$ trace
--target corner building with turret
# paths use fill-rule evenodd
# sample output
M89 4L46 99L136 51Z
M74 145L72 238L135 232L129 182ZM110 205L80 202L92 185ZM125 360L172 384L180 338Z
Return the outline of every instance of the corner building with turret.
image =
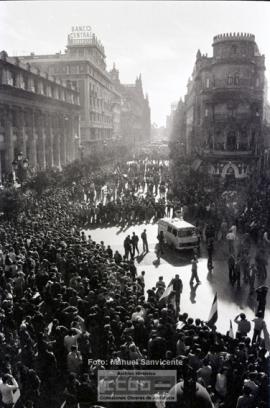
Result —
M243 179L247 177L260 167L264 148L264 144L262 128L263 122L263 112L265 104L265 58L260 53L254 35L242 33L216 35L213 40L213 56L204 55L198 50L195 64L191 79L188 81L187 92L183 106L183 130L179 138L185 146L185 153L193 158L193 169L203 168L211 174L226 179Z

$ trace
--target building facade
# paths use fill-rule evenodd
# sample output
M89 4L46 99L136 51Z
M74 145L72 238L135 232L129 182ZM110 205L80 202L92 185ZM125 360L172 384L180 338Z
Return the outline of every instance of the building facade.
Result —
M179 127L181 131L179 138L185 149L185 153L194 159L193 164L193 169L203 168L213 175L224 178L243 179L247 177L260 167L260 161L264 151L263 120L265 101L265 58L260 53L254 35L242 33L216 35L213 40L213 54L210 58L198 51L191 79L188 82L182 113L182 122Z
M176 113L178 107L178 103L175 102L171 104L171 109L170 114L166 116L166 128L167 138L169 139L171 134L173 130L174 121L174 117Z
M104 145L113 142L113 139L118 137L119 125L119 115L121 99L119 94L113 85L110 75L106 70L105 51L103 46L92 31L90 26L73 26L71 32L68 36L68 42L65 54L59 53L52 55L32 55L21 57L26 61L43 71L67 83L77 87L80 93L80 102L81 106L80 123L81 140L84 154L87 155L102 149Z
M119 72L114 66L110 73L111 78L117 91L121 96L121 109L119 129L120 129L121 138L125 143L134 148L146 143L149 143L151 136L151 112L147 94L145 97L144 95L141 75L136 79L134 84L121 84L119 77Z
M80 109L79 94L72 85L64 86L61 81L42 73L36 68L29 64L23 64L19 58L9 58L6 52L2 51L0 55L0 167L1 177L12 170L12 163L20 152L27 158L33 170L55 167L60 168L78 157L80 144L80 134L79 121Z

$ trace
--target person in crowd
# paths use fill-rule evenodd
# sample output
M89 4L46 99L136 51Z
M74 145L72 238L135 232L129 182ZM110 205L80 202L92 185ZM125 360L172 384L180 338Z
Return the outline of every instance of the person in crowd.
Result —
M235 317L234 321L237 325L238 326L236 335L238 336L236 337L246 337L250 331L251 329L251 324L247 319L245 314L243 313L241 313Z
M228 381L227 376L228 371L226 367L222 367L217 374L216 378L215 389L219 398L223 401L224 401L227 395L227 390L228 392L227 385Z
M185 364L183 375L183 380L177 383L169 392L166 401L166 408L182 408L186 407L199 408L203 407L206 408L214 408L214 406L210 396L206 388L197 382L196 374L192 368L186 365ZM176 401L170 401L170 397L176 394Z
M163 231L160 231L158 234L157 238L158 240L159 248L161 255L164 253L164 248L165 240Z
M19 386L17 382L14 377L11 374L7 373L2 376L2 383L0 383L0 392L2 396L2 400L3 408L13 408L14 406L14 391L18 390Z
M234 274L233 287L235 283L237 284L237 288L239 289L241 285L241 268L239 256L236 260L234 268Z
M226 238L228 244L228 248L229 254L233 254L234 256L235 252L235 241L236 237L234 232L233 232L231 228L230 231L227 233Z
M196 256L197 255L195 255L191 262L191 274L190 283L192 286L194 278L197 281L195 282L199 284L201 283L198 276L198 260Z
M133 231L131 239L132 249L132 254L133 258L135 255L135 251L137 251L138 256L139 255L139 251L138 246L139 239L138 235L134 232Z
M249 279L248 281L250 289L249 288L249 293L251 296L254 292L255 286L255 282L257 274L257 269L254 263L250 265L249 272Z
M132 243L130 237L130 235L129 235L125 238L124 243L124 248L125 254L124 256L127 261L129 257L133 258L132 247Z
M235 279L235 259L232 253L229 255L228 262L229 277L229 281L233 286Z
M213 238L209 238L207 242L207 246L208 260L208 264L213 264L213 258L214 244L214 240Z
M162 296L165 290L166 286L166 285L163 279L163 276L160 276L156 284L156 295L158 299Z
M77 346L76 345L72 345L71 347L71 351L68 353L67 358L67 369L69 373L72 373L79 374L81 369L82 363L82 358L81 354L78 350Z
M252 343L257 343L260 341L262 332L265 327L265 322L263 318L263 314L260 310L258 313L257 311L256 317L252 320L254 323L254 330L253 332Z
M67 351L70 352L71 352L72 348L72 346L76 346L76 348L78 344L78 340L82 333L82 331L77 328L73 327L72 327L64 338L64 345Z
M141 237L143 244L143 251L144 253L148 253L149 251L147 236L146 230L145 228L141 235Z
M176 309L179 313L180 307L180 297L183 290L183 285L182 281L177 273L175 276L175 278L173 278L170 284L172 285L173 290L175 294L175 297Z
M242 393L238 398L236 408L254 408L255 404L255 400L253 395L251 394L250 389L249 387L245 386L244 385Z
M257 299L258 304L257 307L257 312L261 312L263 318L264 316L266 303L266 299L268 291L268 287L266 286L261 286L256 289Z

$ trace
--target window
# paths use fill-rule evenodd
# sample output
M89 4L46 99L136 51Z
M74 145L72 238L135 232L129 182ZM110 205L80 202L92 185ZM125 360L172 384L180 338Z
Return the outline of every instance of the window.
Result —
M177 236L177 230L175 229L174 228L172 232L174 236Z
M206 88L210 88L210 80L208 77L206 80Z
M234 83L235 85L239 85L239 75L237 74L235 74L234 79Z
M170 226L168 226L167 231L170 233L172 233L172 227Z
M209 115L209 109L207 108L205 108L205 117L208 117Z
M238 46L234 45L231 47L231 51L232 55L235 55L237 52L237 47Z
M255 84L257 88L258 87L260 86L260 80L257 76Z
M233 83L233 77L232 76L228 76L227 80L227 84L230 85L234 84Z
M183 229L178 231L178 237L190 237L195 235L196 231L194 228L186 228L188 229Z

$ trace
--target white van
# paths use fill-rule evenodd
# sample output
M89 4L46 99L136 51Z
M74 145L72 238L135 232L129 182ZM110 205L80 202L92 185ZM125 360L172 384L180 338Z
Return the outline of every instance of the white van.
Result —
M164 236L164 240L167 245L173 247L178 250L183 250L188 249L199 248L200 242L200 237L196 227L180 218L163 218L158 221L158 232L163 231Z

